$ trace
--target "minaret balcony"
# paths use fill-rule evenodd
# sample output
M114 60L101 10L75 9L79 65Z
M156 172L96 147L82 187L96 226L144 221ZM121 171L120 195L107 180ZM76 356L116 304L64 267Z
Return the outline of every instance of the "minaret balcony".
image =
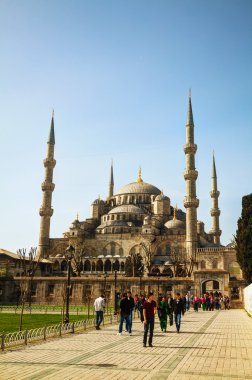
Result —
M220 216L221 211L217 208L213 208L210 210L211 216Z
M42 208L44 207L40 208L39 213L41 217L46 216L51 217L53 215L53 211L55 211L51 208Z
M184 148L184 153L187 154L196 154L197 149L197 145L192 143L189 143L185 144L183 148Z
M221 193L217 190L212 190L210 193L211 198L218 198L220 194Z
M218 230L211 229L209 232L210 235L216 236L220 237L222 233L222 230L218 229Z
M190 169L192 170L185 170L184 173L184 179L187 180L196 180L198 176L198 171L196 170Z
M54 168L56 164L56 160L52 158L46 158L45 160L44 158L43 164L44 162L44 167L47 167Z
M48 191L53 192L55 187L55 184L51 182L44 181L41 185L42 191Z
M199 200L195 197L185 196L184 199L184 207L187 208L195 207L196 209L199 205Z

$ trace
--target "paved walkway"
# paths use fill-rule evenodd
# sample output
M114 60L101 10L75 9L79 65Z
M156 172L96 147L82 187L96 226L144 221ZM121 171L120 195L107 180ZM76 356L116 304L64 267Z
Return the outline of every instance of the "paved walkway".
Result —
M214 379L252 379L252 321L243 310L232 310L228 311L202 312L196 313L192 311L183 316L181 333L177 334L173 325L167 334L161 332L158 323L155 324L154 348L142 347L142 326L139 320L134 321L134 329L133 336L129 336L125 332L123 336L116 336L117 328L114 324L99 331L93 330L83 334L77 334L43 343L31 345L23 349L19 349L0 354L0 380L22 380L89 379L93 380L114 379L120 380L143 379L157 380L170 379L188 380L201 379L207 380Z

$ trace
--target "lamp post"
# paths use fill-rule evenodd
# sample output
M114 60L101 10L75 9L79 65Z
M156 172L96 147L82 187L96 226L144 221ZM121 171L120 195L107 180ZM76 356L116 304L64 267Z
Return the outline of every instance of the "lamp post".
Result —
M69 307L70 291L71 285L70 285L71 267L71 260L72 260L75 249L72 245L69 245L66 250L65 252L65 256L67 260L67 285L66 302L66 306L65 323L69 323Z
M160 277L158 277L158 297L159 295L159 289L160 281Z
M108 276L107 272L105 270L104 275L104 292L105 300L107 307L107 312L108 310L108 302L106 294L106 279Z
M114 315L118 314L117 313L117 270L115 270L114 273Z

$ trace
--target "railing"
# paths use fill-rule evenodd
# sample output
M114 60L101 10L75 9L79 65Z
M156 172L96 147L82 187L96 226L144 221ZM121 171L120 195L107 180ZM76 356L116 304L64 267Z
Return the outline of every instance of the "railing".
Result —
M0 337L1 350L3 351L8 348L15 346L22 345L26 345L29 343L36 341L45 340L49 338L60 337L67 334L72 333L84 331L87 329L95 326L95 319L84 319L86 320L76 321L71 323L65 324L59 324L51 326L46 326L39 328L28 330L28 329L21 331L3 334ZM111 324L118 321L119 315L108 315L103 318L103 324Z

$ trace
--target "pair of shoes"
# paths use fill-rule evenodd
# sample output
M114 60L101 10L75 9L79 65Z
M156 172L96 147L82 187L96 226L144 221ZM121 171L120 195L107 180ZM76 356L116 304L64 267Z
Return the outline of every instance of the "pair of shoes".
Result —
M151 344L150 342L149 347L153 347L152 342Z
M177 330L177 333L179 333L179 330Z
M99 326L95 326L96 330L100 330L100 327Z
M122 333L118 332L117 335L118 336L122 336Z
M142 344L144 345L142 346L146 348L146 344Z
M132 332L129 332L129 336L132 336Z

